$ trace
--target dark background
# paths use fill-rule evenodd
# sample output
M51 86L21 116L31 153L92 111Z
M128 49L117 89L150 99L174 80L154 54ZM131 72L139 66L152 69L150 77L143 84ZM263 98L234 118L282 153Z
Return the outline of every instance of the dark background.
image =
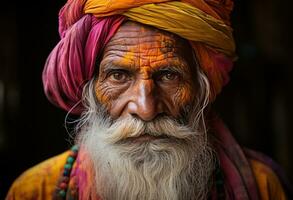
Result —
M293 128L293 83L292 38L288 37L293 34L291 25L292 15L290 0L248 0L242 1L236 0L235 9L232 16L235 36L238 48L237 50L239 58L231 75L231 81L217 99L214 107L230 128L240 143L246 146L263 152L270 156L283 166L288 175L292 180L293 162L290 154L293 150L292 138ZM41 80L42 69L47 56L59 40L57 29L57 16L59 8L64 4L66 0L45 0L39 1L35 0L1 4L0 29L0 140L0 199L3 199L11 183L21 172L43 160L66 150L70 145L69 136L64 126L65 112L56 108L48 102L43 92Z

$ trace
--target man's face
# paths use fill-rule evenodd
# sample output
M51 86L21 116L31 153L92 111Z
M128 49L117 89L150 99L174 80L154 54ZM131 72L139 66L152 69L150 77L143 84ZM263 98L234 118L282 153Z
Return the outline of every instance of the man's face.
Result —
M107 45L100 65L98 78L95 87L96 94L98 101L105 105L111 117L115 119L129 115L137 117L144 121L153 121L157 116L165 115L177 118L181 115L182 109L190 103L196 95L195 84L191 77L194 75L191 69L196 67L192 61L193 57L192 52L187 42L175 35L132 22L127 22L119 28L115 35Z
M103 199L205 199L210 176L213 170L213 152L208 143L203 118L204 101L208 93L203 85L204 80L193 59L192 51L186 41L172 34L132 22L125 22L106 46L100 65L98 77L95 81L90 83L84 92L84 102L87 102L86 110L81 122L82 129L78 136L78 145L84 148L89 159L84 161L84 165L93 166L95 176L94 180L96 193ZM93 96L93 85L95 91Z

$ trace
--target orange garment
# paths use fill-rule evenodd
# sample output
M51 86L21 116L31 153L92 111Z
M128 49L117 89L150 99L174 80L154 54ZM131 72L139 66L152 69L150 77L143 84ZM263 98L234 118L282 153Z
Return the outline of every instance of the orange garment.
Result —
M56 188L57 183L66 161L66 159L69 155L69 151L52 158L45 161L33 167L22 174L13 184L10 189L6 198L6 200L51 200L54 192ZM251 165L258 185L259 192L262 200L285 200L286 198L282 187L278 178L275 174L269 167L258 161L254 160L250 160Z
M267 166L255 160L250 160L256 180L259 188L260 194L260 198L263 200L285 200L286 198L283 190L280 184L280 182L278 178L272 170Z
M59 155L49 159L31 168L26 171L17 179L15 181L11 187L6 198L8 200L52 200L52 195L56 187L59 177L62 172L67 158L69 154L69 151L66 152Z

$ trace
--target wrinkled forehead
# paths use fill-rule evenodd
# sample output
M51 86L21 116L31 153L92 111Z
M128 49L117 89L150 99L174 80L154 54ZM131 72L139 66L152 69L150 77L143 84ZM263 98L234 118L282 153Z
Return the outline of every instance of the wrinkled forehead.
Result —
M105 66L121 66L129 68L130 66L133 71L145 66L147 70L153 70L164 67L175 67L189 73L194 71L197 65L188 41L172 33L158 29L153 27L130 21L123 23L106 46L103 55L100 67L99 69L103 71Z
M191 52L191 48L188 41L172 33L153 27L135 22L131 21L125 21L120 27L110 41L106 46L105 51L112 50L112 49L124 51L134 49L143 51L145 50L147 51L151 49L159 48L162 53L166 53L172 51L173 53L177 53L182 54L182 51L187 52L187 51Z

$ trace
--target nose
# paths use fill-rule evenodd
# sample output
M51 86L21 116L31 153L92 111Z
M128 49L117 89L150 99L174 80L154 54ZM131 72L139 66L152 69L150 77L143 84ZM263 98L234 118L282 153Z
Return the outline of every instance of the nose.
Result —
M129 115L130 114L136 116L145 121L150 121L152 120L158 115L162 112L161 107L158 101L158 97L155 92L155 86L153 80L149 79L145 80L142 80L138 82L133 91L133 100L129 102L127 106Z

